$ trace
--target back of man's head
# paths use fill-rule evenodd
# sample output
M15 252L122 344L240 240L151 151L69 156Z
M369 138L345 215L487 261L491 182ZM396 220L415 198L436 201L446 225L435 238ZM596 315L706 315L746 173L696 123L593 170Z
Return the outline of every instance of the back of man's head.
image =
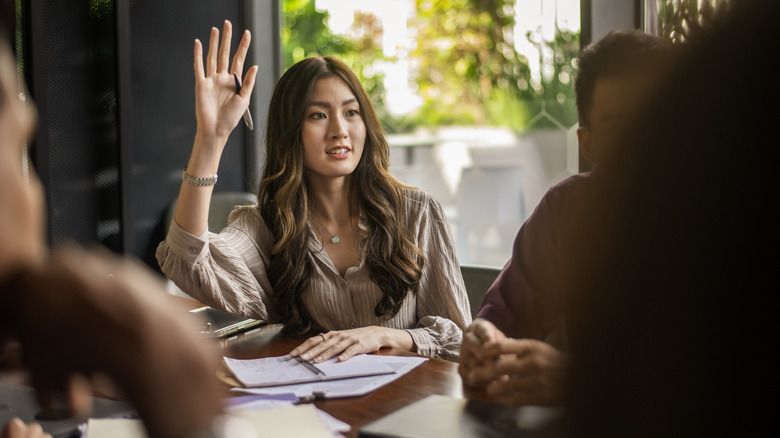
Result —
M578 70L575 80L575 90L580 126L588 126L590 111L593 104L593 96L596 83L600 78L620 78L645 73L657 67L659 59L666 56L671 45L670 41L660 37L651 35L638 30L616 30L611 32L598 41L587 46L581 51L578 61Z

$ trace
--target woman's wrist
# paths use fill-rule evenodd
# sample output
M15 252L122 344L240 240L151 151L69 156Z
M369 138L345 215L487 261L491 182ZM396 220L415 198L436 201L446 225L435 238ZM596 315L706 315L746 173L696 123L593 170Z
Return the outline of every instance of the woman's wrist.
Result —
M414 341L410 333L404 329L385 328L386 331L383 337L384 337L382 344L387 347L401 349L409 351L414 351L416 350Z
M188 173L196 177L212 177L217 173L221 156L220 151L215 150L213 147L199 147L197 140L196 142L189 160L187 163L186 168Z

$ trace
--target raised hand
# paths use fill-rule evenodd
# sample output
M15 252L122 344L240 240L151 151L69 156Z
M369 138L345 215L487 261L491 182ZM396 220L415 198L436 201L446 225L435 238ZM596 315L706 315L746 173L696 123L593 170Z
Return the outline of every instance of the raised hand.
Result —
M232 24L225 20L221 43L219 31L212 27L209 44L209 49L204 63L202 43L196 39L194 50L194 67L196 83L196 106L197 130L191 155L187 167L187 173L193 176L210 178L217 174L222 153L230 134L241 119L248 106L258 70L257 66L251 66L243 77L241 90L237 94L235 77L241 77L251 38L249 31L244 32L231 66L230 61L230 47L232 35ZM174 217L176 223L191 234L198 235L207 230L209 203L213 189L213 185L197 186L183 183Z
M241 79L242 86L241 91L237 93L234 74L241 78L247 53L251 40L251 35L248 30L244 32L231 65L230 60L230 50L232 35L232 24L225 20L221 42L218 28L212 28L209 42L209 46L204 65L202 42L196 39L194 49L194 65L196 84L196 115L198 123L198 135L203 136L208 144L215 140L215 145L223 147L229 135L236 126L249 104L249 100L253 89L258 68L253 65Z

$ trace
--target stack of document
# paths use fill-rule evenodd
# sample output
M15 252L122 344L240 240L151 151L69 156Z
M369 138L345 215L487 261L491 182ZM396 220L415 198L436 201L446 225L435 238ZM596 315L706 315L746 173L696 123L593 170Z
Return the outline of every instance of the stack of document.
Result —
M276 394L293 393L297 396L304 399L316 394L318 399L363 396L397 379L428 360L425 356L358 355L344 362L328 361L315 365L323 375L285 356L248 360L224 359L236 379L244 387L236 387L231 391L253 394ZM273 364L281 364L277 368Z
M333 380L395 373L394 369L385 364L375 356L367 355L357 355L348 360L340 362L335 357L318 364L297 357L283 356L244 360L233 359L225 357L224 361L237 380L247 387L264 387Z

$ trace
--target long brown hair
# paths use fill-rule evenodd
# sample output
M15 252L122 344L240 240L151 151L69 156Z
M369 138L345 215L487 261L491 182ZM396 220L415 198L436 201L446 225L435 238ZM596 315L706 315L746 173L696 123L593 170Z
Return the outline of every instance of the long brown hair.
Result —
M267 273L274 288L275 316L287 333L304 333L312 328L311 317L303 305L302 294L307 287L311 266L307 254L309 250L309 215L310 203L301 132L308 104L315 82L319 79L334 76L341 78L349 87L357 99L366 128L366 137L363 154L352 176L351 189L357 200L368 231L361 243L372 280L382 289L383 297L375 307L376 316L389 318L397 314L403 300L410 291L415 292L425 258L402 222L407 213L403 190L407 187L389 173L389 148L380 122L368 96L354 73L341 61L332 57L315 57L298 62L289 69L277 83L269 107L266 131L266 162L258 196L261 215L274 236Z

